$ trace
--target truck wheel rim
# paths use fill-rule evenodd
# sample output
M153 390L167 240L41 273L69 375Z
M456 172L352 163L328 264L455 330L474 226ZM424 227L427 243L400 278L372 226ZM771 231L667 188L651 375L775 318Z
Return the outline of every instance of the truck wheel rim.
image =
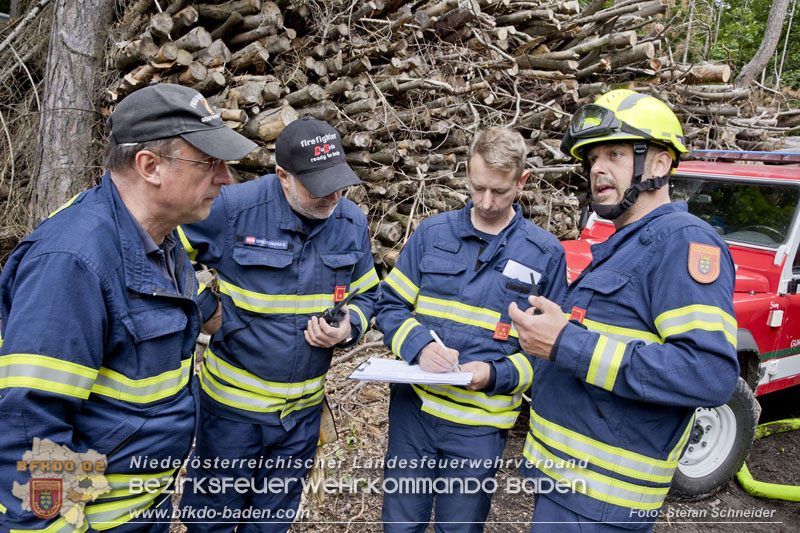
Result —
M737 429L735 416L732 410L726 405L714 408L697 408L692 437L679 463L679 469L682 474L691 478L700 478L708 475L715 471L726 460L734 446Z

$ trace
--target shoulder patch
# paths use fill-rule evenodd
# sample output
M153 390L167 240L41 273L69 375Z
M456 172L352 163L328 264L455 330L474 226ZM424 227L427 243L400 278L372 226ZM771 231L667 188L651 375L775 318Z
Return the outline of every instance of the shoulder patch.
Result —
M718 278L720 271L720 264L721 252L719 247L700 243L690 242L688 257L688 270L693 279L701 283L707 284L713 282Z

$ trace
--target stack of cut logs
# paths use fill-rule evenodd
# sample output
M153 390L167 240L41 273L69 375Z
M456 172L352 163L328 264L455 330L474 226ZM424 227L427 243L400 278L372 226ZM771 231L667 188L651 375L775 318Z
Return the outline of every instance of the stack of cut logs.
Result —
M670 104L686 123L687 136L697 147L754 148L773 142L766 133L779 128L778 119L738 108L749 100L749 91L726 86L731 74L727 65L681 65L673 63L664 25L668 5L660 0L624 0L604 9L604 0L593 0L582 10L578 1L454 0L425 1L387 0L352 1L235 0L217 4L212 0L133 0L112 33L115 43L108 55L109 67L119 75L107 91L109 109L125 95L156 80L196 87L234 129L255 140L260 147L233 167L243 180L274 170L274 140L282 129L297 117L310 116L330 122L342 135L348 161L365 183L347 193L370 218L375 260L384 272L393 265L400 246L422 217L463 206L469 197L464 181L464 163L470 139L477 129L492 125L511 125L523 133L530 147L528 163L533 175L520 200L526 215L561 238L575 238L578 198L585 186L578 167L557 149L566 124L577 107L613 87L628 87L652 93Z

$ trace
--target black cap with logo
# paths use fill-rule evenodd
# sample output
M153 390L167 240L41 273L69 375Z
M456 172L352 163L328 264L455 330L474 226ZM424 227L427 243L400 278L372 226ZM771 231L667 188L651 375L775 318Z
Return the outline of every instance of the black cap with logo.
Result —
M324 197L345 187L361 183L346 161L341 139L337 131L326 122L307 117L293 121L281 131L276 141L275 157L277 165L296 176L307 190L315 197Z
M211 157L227 161L240 159L256 148L256 144L224 125L222 118L209 106L202 94L191 88L175 84L159 83L138 90L122 100L108 119L107 124L111 132L109 140L112 144L140 143L160 139L179 136L193 146Z

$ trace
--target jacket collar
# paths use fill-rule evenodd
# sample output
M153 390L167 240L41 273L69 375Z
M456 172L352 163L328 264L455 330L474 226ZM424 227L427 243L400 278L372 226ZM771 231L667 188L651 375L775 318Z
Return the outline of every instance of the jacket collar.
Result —
M685 202L676 201L657 207L638 220L627 225L616 232L605 241L591 246L592 258L593 256L592 265L595 265L614 254L616 250L630 239L637 237L644 242L650 242L652 232L657 227L658 219L666 215L678 212L687 212L688 208ZM650 226L655 222L656 226Z
M479 255L479 260L483 263L488 263L491 259L505 244L508 238L508 235L521 225L524 219L519 204L513 204L514 214L511 220L492 241L490 245ZM474 202L470 200L466 206L458 213L458 236L463 239L472 236L476 238L482 238L472 223L470 212Z
M108 172L103 177L100 188L108 205L118 231L126 288L138 293L151 294L167 291L174 293L174 289L162 275L154 276L154 268L147 258L145 246L136 228L133 216L123 202L118 191ZM179 254L185 254L183 247L176 244L172 251L175 265L182 267L175 272L180 288L187 293L187 278L184 274L185 262L179 260ZM173 238L177 244L181 240L173 230Z

